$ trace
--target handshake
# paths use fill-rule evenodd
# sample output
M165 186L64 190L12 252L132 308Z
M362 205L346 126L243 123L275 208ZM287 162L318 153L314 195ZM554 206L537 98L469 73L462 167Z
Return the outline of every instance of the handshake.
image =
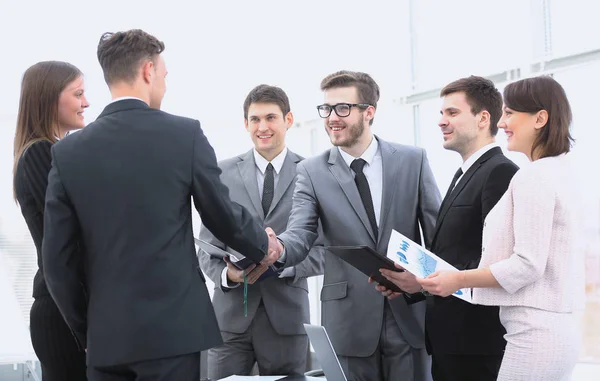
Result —
M227 279L232 282L237 283L247 282L249 284L253 284L258 281L262 274L266 272L272 264L274 264L281 256L283 252L283 246L277 237L274 231L270 228L266 228L269 243L268 248L268 253L259 264L253 264L242 270L233 264L228 257L223 258L227 264Z
M265 230L268 236L268 252L265 256L261 262L261 265L268 266L272 265L280 258L283 253L284 249L282 243L278 240L277 236L273 230L269 226Z

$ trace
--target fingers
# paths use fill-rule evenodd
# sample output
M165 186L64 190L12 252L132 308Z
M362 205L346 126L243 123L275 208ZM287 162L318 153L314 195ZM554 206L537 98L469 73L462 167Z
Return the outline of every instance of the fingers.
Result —
M260 277L268 268L268 266L265 266L261 264L261 265L256 266L251 272L247 274L247 282L250 284L254 284Z
M265 230L268 236L268 253L265 257L260 263L266 265L271 265L279 259L283 252L283 246L279 240L278 240L276 235L274 231L268 226Z
M392 300L402 295L402 293L396 292L392 292L387 298L390 300Z
M428 276L427 279L429 279L437 277L440 275L440 271L437 271L433 273Z
M405 271L406 271L406 269L397 263L394 262L395 267L400 270Z

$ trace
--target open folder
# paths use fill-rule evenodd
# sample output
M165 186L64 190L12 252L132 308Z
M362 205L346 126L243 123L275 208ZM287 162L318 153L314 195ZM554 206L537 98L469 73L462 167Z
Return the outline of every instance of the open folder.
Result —
M238 253L232 253L224 250L204 240L194 238L196 244L204 251L214 258L224 259L226 256L234 266L241 270L245 270L250 266L256 263L251 260ZM259 277L258 282L266 278L273 276L279 276L279 270L274 266L272 265Z
M324 248L366 275L370 277L378 283L395 292L405 292L396 285L384 277L380 274L380 269L383 268L399 272L404 271L395 267L394 262L390 259L378 253L370 247L366 246L329 246Z

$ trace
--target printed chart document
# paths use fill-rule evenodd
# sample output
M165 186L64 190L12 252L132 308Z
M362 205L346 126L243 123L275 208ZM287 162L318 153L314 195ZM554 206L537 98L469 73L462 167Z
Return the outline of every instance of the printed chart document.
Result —
M437 271L442 270L459 271L457 269L439 257L395 230L392 230L391 236L388 245L387 256L392 260L414 275L419 278L424 278ZM470 287L455 291L454 296L467 302L472 303Z

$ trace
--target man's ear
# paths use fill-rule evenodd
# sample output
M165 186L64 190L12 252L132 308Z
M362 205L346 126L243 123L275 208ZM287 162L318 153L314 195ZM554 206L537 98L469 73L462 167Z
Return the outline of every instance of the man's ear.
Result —
M155 70L153 62L151 60L146 62L145 62L143 66L142 67L142 76L145 82L149 84L151 83L155 74Z
M484 110L480 112L479 122L478 123L478 127L481 128L489 127L491 122L491 117L490 113L486 110Z
M286 129L288 129L293 125L294 121L294 117L291 111L285 115Z

